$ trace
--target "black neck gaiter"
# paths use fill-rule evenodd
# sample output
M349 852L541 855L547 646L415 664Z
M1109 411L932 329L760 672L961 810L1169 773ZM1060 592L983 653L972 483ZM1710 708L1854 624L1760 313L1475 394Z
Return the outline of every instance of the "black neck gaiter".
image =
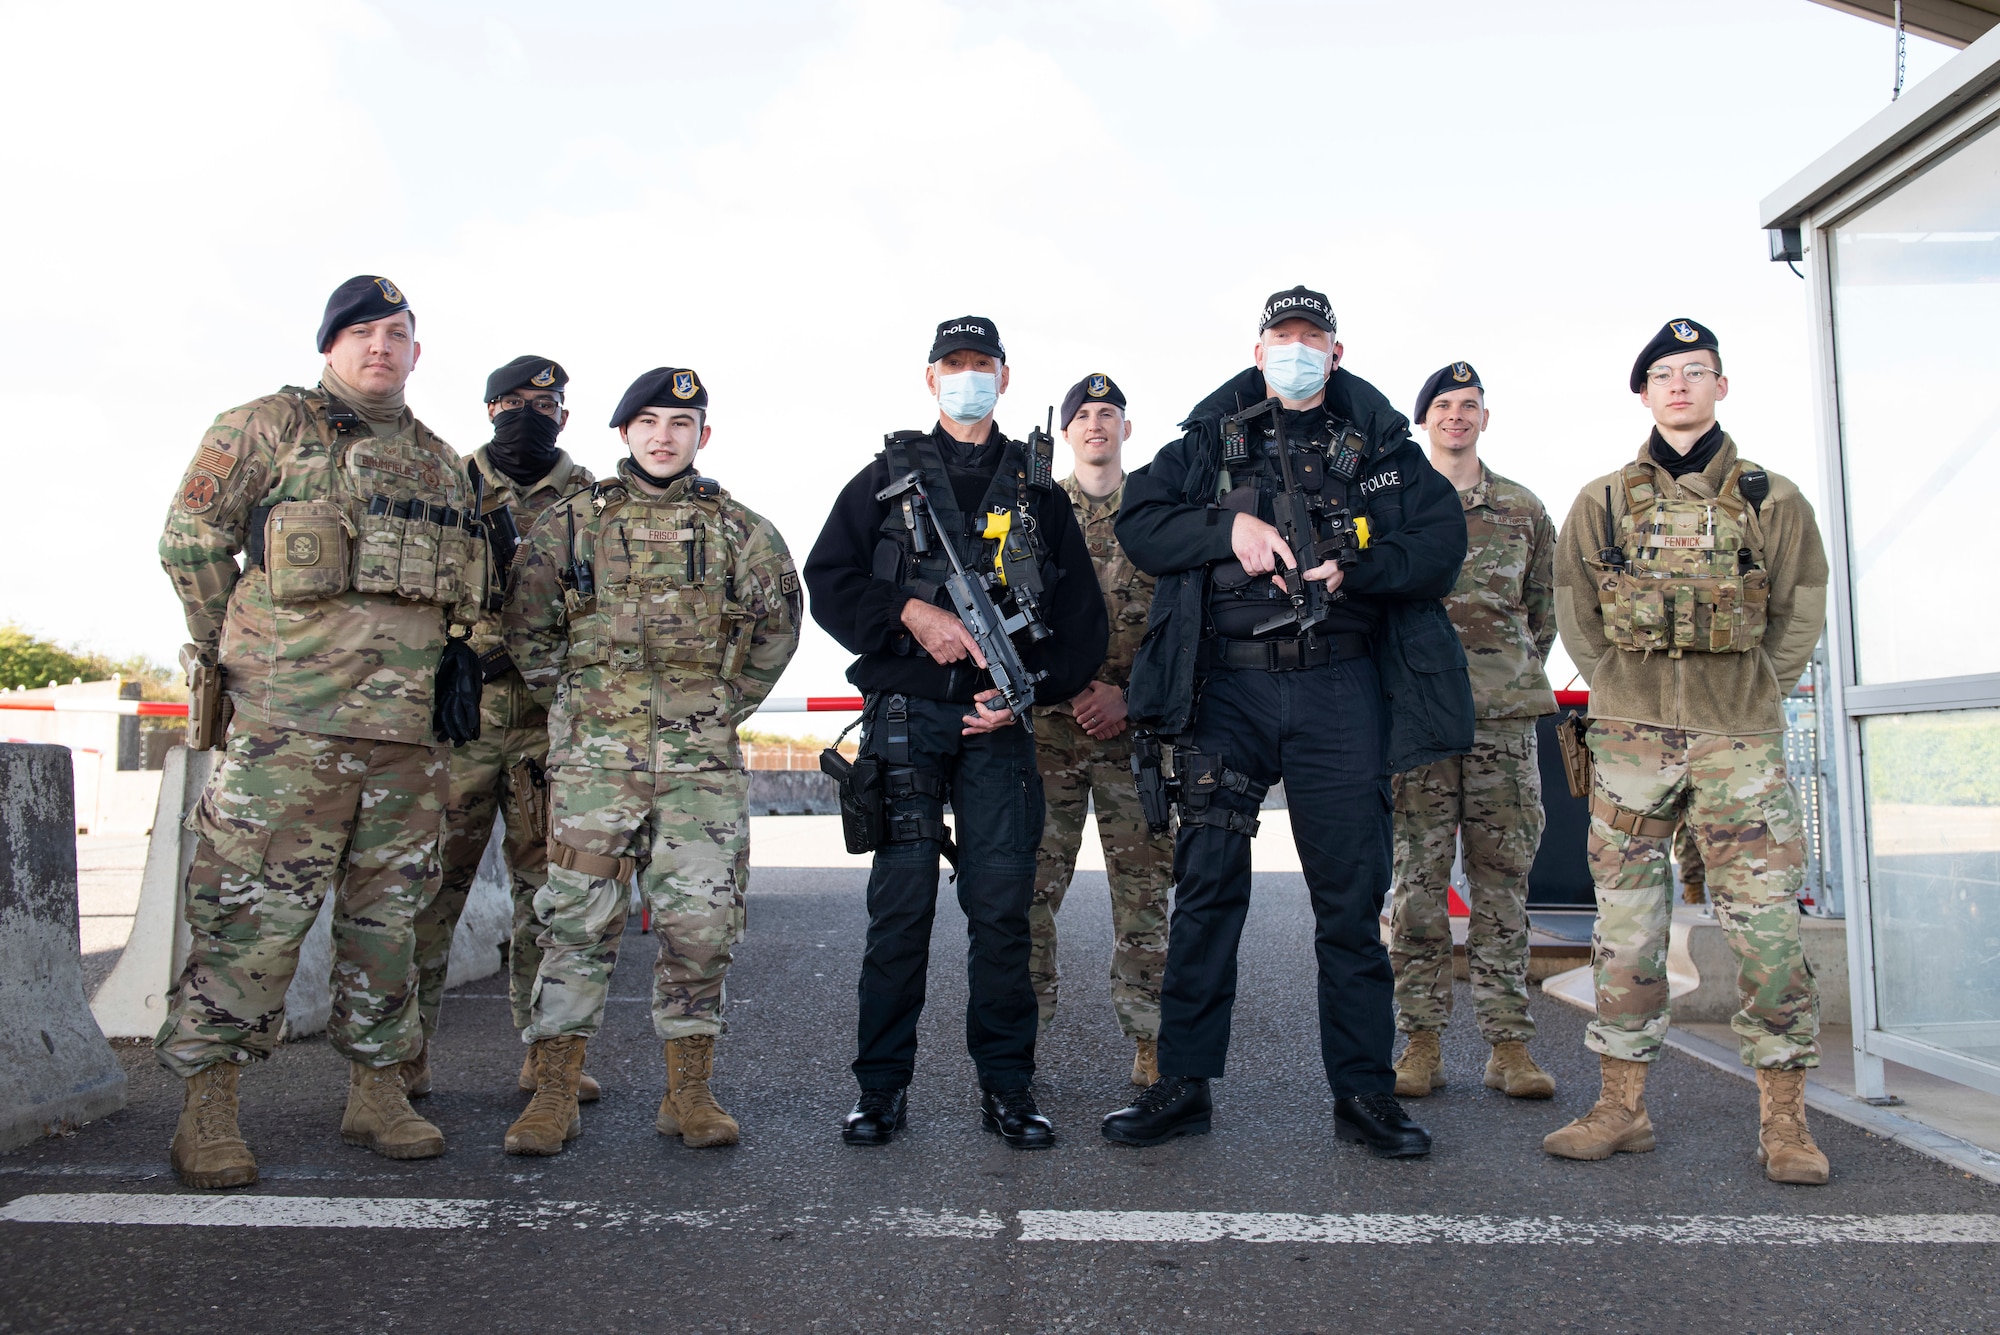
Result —
M1724 434L1718 422L1712 425L1684 455L1676 452L1663 438L1657 428L1653 430L1649 443L1649 458L1676 478L1705 469L1720 449Z
M548 475L561 455L555 444L561 427L557 419L526 407L501 412L493 419L494 435L488 447L488 457L496 468L519 485L527 486Z

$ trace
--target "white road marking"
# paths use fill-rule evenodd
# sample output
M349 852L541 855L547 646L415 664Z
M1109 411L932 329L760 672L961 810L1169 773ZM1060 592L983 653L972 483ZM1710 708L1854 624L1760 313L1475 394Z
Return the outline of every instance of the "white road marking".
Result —
M1858 1216L1854 1215L1659 1216L1648 1219L1583 1219L1560 1216L1522 1217L1366 1214L1360 1215L1146 1211L1027 1211L1019 1212L1022 1242L1202 1243L1220 1241L1343 1244L1413 1244L1422 1243L1580 1245L1627 1243L1795 1245L1837 1243L2000 1243L2000 1214Z
M1304 1244L1594 1245L1631 1243L1767 1245L2000 1243L2000 1214L1665 1216L1637 1219L1368 1214L1344 1215L1250 1212L1025 1210L1018 1213L1019 1241L1045 1243L1203 1243L1223 1241ZM51 1193L24 1195L0 1207L0 1223L391 1229L486 1229L490 1228L652 1230L670 1227L752 1231L799 1228L923 1238L996 1239L1012 1232L1008 1216L988 1210L877 1208L860 1217L830 1212L779 1219L756 1209L660 1211L583 1201L510 1201L486 1199L112 1193Z

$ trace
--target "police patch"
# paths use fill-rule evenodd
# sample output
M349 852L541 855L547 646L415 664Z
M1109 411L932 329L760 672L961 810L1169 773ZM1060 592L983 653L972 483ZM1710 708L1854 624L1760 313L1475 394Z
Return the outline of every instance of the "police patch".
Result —
M1360 490L1365 497L1383 490L1398 488L1403 485L1399 469L1389 469L1372 474L1360 482Z
M179 497L180 508L186 513L199 514L208 512L214 505L219 488L217 479L202 473L195 473L188 478Z
M1670 323L1669 328L1674 338L1685 343L1692 343L1697 341L1700 336L1698 332L1688 320L1677 320Z
M404 296L392 281L382 277L372 279L381 292L385 300L392 304L399 305L403 304L405 300Z
M319 533L303 530L287 536L285 550L286 563L293 567L310 567L318 564L322 549Z
M1471 381L1473 377L1472 369L1466 362L1455 362L1452 368L1452 378L1455 382L1463 384Z
M1110 385L1108 377L1101 373L1093 373L1086 379L1086 394L1093 398L1104 398L1109 392Z
M696 395L698 388L693 371L689 370L675 371L672 379L671 390L675 397L683 400L692 399Z
M540 388L546 388L554 383L555 375L555 367L551 365L546 367L538 374L530 378L528 383Z

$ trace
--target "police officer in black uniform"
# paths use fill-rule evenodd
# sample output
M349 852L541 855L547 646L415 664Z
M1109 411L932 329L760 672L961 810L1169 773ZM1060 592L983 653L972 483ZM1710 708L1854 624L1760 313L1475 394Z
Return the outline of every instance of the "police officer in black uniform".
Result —
M984 534L1006 527L1030 540L1043 589L1038 605L1044 638L1016 634L1025 669L1043 674L1032 693L1039 704L1069 700L1092 679L1106 653L1107 621L1089 553L1065 494L1051 482L1047 460L998 431L992 412L1009 379L1005 350L992 320L968 316L938 326L925 381L940 403L939 421L930 432L899 432L843 490L803 570L815 619L858 658L847 674L866 699L860 755L883 765L885 819L867 890L869 924L859 986L858 1054L852 1066L862 1094L842 1128L848 1144L885 1145L904 1124L922 1010L941 853L955 856L958 896L969 925L967 1040L982 1090L982 1124L1018 1149L1048 1148L1055 1134L1031 1094L1038 1009L1030 978L1029 910L1045 810L1033 737L996 697L984 656L943 589L952 570L928 526L921 546L911 530L913 492L886 501L877 496L914 471L922 475L931 509L967 567L993 571L998 541ZM948 799L956 831L941 819Z
M1186 434L1129 477L1115 535L1138 566L1160 578L1127 696L1134 724L1168 742L1179 802L1175 899L1163 987L1158 1082L1101 1127L1110 1141L1141 1146L1210 1129L1210 1079L1223 1076L1237 975L1236 952L1252 889L1250 846L1262 797L1282 776L1316 923L1321 1053L1335 1100L1336 1133L1388 1158L1426 1154L1431 1139L1393 1099L1392 972L1377 922L1392 872L1389 774L1469 748L1474 724L1463 650L1439 600L1452 590L1467 546L1461 503L1410 437L1407 423L1374 387L1343 369L1334 315L1324 294L1298 287L1271 296L1262 313L1254 364L1208 395L1181 424ZM1304 562L1275 522L1293 496L1302 499ZM1291 451L1288 486L1279 444ZM1297 576L1325 587L1317 598Z

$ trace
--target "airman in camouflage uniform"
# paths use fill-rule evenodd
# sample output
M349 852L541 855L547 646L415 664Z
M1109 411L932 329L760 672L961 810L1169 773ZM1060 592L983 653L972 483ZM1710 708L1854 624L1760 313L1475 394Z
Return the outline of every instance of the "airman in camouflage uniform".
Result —
M317 343L327 360L318 389L286 389L222 414L203 439L168 515L159 550L200 656L221 666L233 718L222 754L186 825L198 838L185 889L191 948L154 1046L161 1063L187 1083L171 1157L178 1175L192 1187L252 1184L258 1168L236 1125L240 1066L273 1053L283 1034L285 998L303 938L336 885L330 1042L351 1064L342 1138L397 1159L441 1155L443 1136L410 1109L398 1069L422 1045L414 980L414 919L438 889L438 828L446 795L447 751L433 742L433 685L450 624L471 625L486 594L484 552L465 516L471 504L454 453L403 406L402 388L419 355L409 303L387 278L357 276L331 297Z
M1666 324L1641 354L1629 380L1657 423L1636 461L1584 487L1565 522L1557 559L1557 613L1564 644L1592 689L1588 745L1595 767L1588 852L1600 910L1594 945L1597 1017L1587 1029L1587 1045L1600 1056L1604 1092L1585 1116L1545 1137L1545 1150L1563 1158L1594 1159L1654 1149L1654 1133L1642 1098L1647 1066L1658 1057L1670 1019L1666 958L1672 909L1667 843L1681 823L1693 836L1714 910L1739 964L1740 1009L1730 1023L1760 1086L1759 1160L1774 1181L1820 1185L1830 1172L1804 1121L1804 1073L1818 1063L1816 990L1800 944L1797 899L1804 871L1803 828L1783 759L1783 697L1807 666L1823 625L1828 568L1811 506L1794 484L1745 460L1714 418L1728 387L1714 333L1688 319Z
M1052 1019L1058 1003L1056 916L1071 881L1087 812L1093 807L1111 892L1114 938L1111 972L1112 1002L1122 1030L1136 1044L1132 1082L1149 1086L1156 1078L1160 983L1165 964L1173 849L1171 835L1152 836L1136 797L1123 692L1134 654L1145 632L1155 579L1136 569L1112 534L1124 480L1119 454L1130 433L1123 394L1108 376L1093 373L1071 388L1063 404L1064 434L1077 460L1077 471L1062 482L1086 541L1111 626L1107 658L1089 687L1070 701L1036 709L1037 764L1043 777L1047 814L1029 917L1032 945L1030 967L1044 1029ZM1109 486L1108 495L1092 495L1091 486Z
M505 650L498 611L516 545L540 515L563 497L590 485L595 477L554 443L569 416L561 401L568 379L561 365L531 354L515 359L488 376L485 401L495 438L465 461L484 493L481 513L494 573L484 618L471 631L485 681L481 705L481 736L451 751L450 794L445 813L442 888L416 921L420 1008L425 1038L424 1052L404 1073L412 1098L430 1093L429 1045L437 1032L454 935L499 812L505 821L504 851L511 878L514 915L508 950L508 990L515 1027L529 1024L529 1001L541 956L532 901L547 877L547 710L533 699ZM579 1085L579 1098L590 1102L601 1090L587 1073ZM518 1081L523 1089L534 1089L532 1069L525 1063Z
M1456 362L1434 373L1420 393L1414 418L1429 433L1431 462L1458 486L1468 529L1468 550L1458 581L1445 605L1467 653L1477 721L1472 750L1394 777L1396 878L1390 954L1396 976L1397 1026L1411 1037L1397 1068L1397 1095L1420 1097L1443 1085L1439 1039L1452 1010L1453 944L1447 906L1454 855L1462 844L1469 916L1466 955L1479 1030L1493 1050L1483 1082L1514 1097L1548 1098L1554 1083L1525 1050L1536 1029L1528 1012L1529 921L1526 909L1527 880L1544 828L1534 720L1556 708L1543 665L1556 636L1553 609L1554 526L1533 492L1491 471L1477 456L1477 443L1488 422L1482 383L1469 363Z
M797 646L801 593L788 549L775 528L693 470L694 455L707 441L708 392L691 369L659 368L634 382L613 417L631 453L612 478L544 513L524 547L503 619L508 648L531 692L551 708L549 871L534 904L543 954L523 1032L537 1077L534 1098L505 1136L508 1153L553 1155L580 1132L577 1093L586 1043L601 1024L635 873L650 905L657 956L652 1012L656 1031L665 1042L669 1086L656 1125L692 1146L733 1144L740 1133L709 1090L716 1036L723 1030L724 977L745 924L741 866L748 839L747 782L735 731L773 687Z

